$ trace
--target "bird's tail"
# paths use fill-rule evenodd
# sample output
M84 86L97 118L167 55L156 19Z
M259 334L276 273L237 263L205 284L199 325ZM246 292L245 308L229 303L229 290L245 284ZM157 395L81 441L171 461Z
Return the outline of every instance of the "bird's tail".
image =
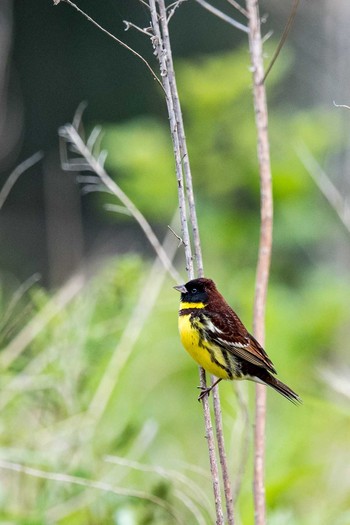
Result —
M271 374L268 370L255 366L255 372L253 375L251 372L249 379L270 386L276 390L276 391L295 404L299 404L302 402L300 397L290 388ZM252 372L252 369L249 371Z
M270 374L268 372L268 376L265 376L263 380L264 383L270 386L286 398L295 404L300 404L302 401L300 397L290 388L285 384Z

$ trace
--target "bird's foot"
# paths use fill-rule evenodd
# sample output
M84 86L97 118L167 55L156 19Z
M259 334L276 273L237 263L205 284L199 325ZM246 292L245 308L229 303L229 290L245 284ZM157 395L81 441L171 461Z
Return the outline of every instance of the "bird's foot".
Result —
M209 396L211 391L213 387L213 386L208 387L198 386L197 388L201 390L201 392L198 397L198 401L201 401L205 396Z
M198 401L201 401L205 396L209 396L214 387L221 381L221 378L219 378L210 386L209 387L205 386L198 386L197 388L201 390L201 392L199 396L198 397Z

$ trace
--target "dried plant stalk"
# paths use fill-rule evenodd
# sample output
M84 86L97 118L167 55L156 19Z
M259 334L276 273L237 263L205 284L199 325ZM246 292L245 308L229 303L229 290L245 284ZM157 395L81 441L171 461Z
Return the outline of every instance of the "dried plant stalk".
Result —
M187 269L190 280L194 277L194 273L185 204L187 199L189 207L189 214L194 242L194 252L198 276L204 276L202 257L190 166L188 155L181 109L177 89L168 28L167 14L164 0L150 0L150 4L153 32L153 45L159 62L168 111L173 144L178 185L179 203L182 231L184 242ZM207 438L216 512L216 524L224 524L224 519L222 509L221 495L218 468L215 452L215 444L208 399L206 395L202 400L203 405L206 433ZM220 401L218 391L213 396L218 446L224 481L224 491L226 500L228 523L233 525L232 493L229 479L222 427ZM204 370L200 368L200 378L201 386L206 387L206 375ZM184 187L185 179L186 194Z
M254 308L254 315L253 328L255 337L259 340L260 344L264 345L265 335L265 312L272 244L273 209L272 186L268 129L268 117L264 79L263 55L258 0L246 0L246 7L248 15L249 37L249 44L253 75L253 88L257 136L258 156L261 193L261 221L259 251L257 269ZM255 521L256 525L266 525L266 517L265 489L264 478L265 446L266 394L266 389L264 385L256 384L256 406L254 439L255 443L254 466L254 489Z

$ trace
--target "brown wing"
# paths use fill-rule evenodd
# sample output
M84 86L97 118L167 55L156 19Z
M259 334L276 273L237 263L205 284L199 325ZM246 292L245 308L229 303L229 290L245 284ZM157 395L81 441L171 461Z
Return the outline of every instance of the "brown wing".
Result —
M208 319L206 330L207 337L214 343L222 347L235 356L256 365L266 369L275 374L277 374L273 364L264 350L258 342L246 329L243 324L233 310L226 304L226 307L217 311L213 311L206 309L205 313Z

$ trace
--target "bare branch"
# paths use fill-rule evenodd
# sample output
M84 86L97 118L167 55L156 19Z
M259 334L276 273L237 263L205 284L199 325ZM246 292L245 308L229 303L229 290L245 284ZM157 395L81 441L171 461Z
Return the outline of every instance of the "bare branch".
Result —
M154 33L152 40L152 44L159 62L161 76L165 93L170 125L170 129L172 138L178 191L179 209L182 233L186 262L186 269L191 280L194 276L193 260L186 211L186 201L183 178L183 170L181 152L178 133L177 123L171 89L167 69L167 53L163 45L163 41L160 28L158 15L155 4L155 0L150 0L150 5L152 21L152 25Z
M268 117L265 87L263 81L264 77L263 54L258 0L245 0L248 14L249 36L249 44L253 76L253 89L258 150L258 156L260 179L261 209L261 218L259 251L257 267L254 307L253 331L255 336L262 346L264 345L265 335L265 313L272 245L273 207L272 184L268 130ZM255 438L254 472L254 489L255 521L256 525L266 525L266 517L265 489L264 480L265 444L266 396L266 386L257 383L256 388L256 407L254 440Z
M227 521L228 525L234 525L234 520L233 497L227 461L224 438L221 409L218 386L214 386L212 394L213 394L214 414L215 418L216 434L217 438L220 462L222 471L222 475L224 487L225 501L226 505ZM212 384L213 382L213 376L212 378Z
M103 167L85 144L77 131L71 124L67 124L59 129L59 134L62 140L61 151L62 168L69 171L74 171L85 162L90 170L95 172L107 189L116 196L129 211L138 223L160 259L175 281L179 282L181 279L178 273L169 260L167 255L159 242L150 225L144 216L118 185L115 181L111 179ZM68 159L67 146L72 143L81 156L83 160L79 159Z
M216 513L216 525L224 525L224 518L222 508L222 502L220 488L219 475L217 461L215 453L215 446L213 429L211 419L208 396L204 396L202 400L207 440L209 453L210 467L212 479L214 498ZM204 369L200 367L199 369L200 379L200 385L206 387L206 374ZM213 390L218 388L216 385Z
M38 162L43 158L43 152L37 152L27 159L18 165L9 176L5 183L0 192L0 210L1 210L6 200L14 185L22 174L31 167Z
M249 31L248 27L242 24L231 17L227 15L215 7L210 4L205 0L196 0L197 4L198 3L204 8L222 20L226 22L236 28L246 33Z
M203 262L200 242L199 229L196 211L191 171L188 152L183 119L177 87L171 47L165 8L163 0L159 2L160 19L160 23L162 34L165 57L166 60L165 65L168 76L171 95L172 99L176 132L180 150L180 156L183 167L183 171L185 176L186 192L189 208L189 215L193 234L194 248L194 252L198 276L201 277L204 275ZM192 278L190 273L188 277Z
M177 89L169 35L167 15L164 0L157 0L159 14L156 7L156 0L150 0L152 23L154 32L153 43L158 60L165 92L172 137L178 186L179 205L183 240L185 251L187 271L191 280L194 276L191 245L190 245L186 210L183 178L185 175L186 185L186 192L189 205L189 211L193 233L197 270L199 277L204 275L200 242L189 161L181 109ZM217 525L222 525L224 521L222 508L218 468L215 452L215 445L208 398L204 396L202 400L212 480L215 504ZM202 387L206 387L206 375L204 370L200 367L200 383Z
M59 0L65 2L75 9L82 15L90 22L103 32L137 57L143 62L151 73L153 77L163 89L161 82L148 62L144 57L135 50L104 28L99 24L85 12L82 10L74 3L70 0Z

